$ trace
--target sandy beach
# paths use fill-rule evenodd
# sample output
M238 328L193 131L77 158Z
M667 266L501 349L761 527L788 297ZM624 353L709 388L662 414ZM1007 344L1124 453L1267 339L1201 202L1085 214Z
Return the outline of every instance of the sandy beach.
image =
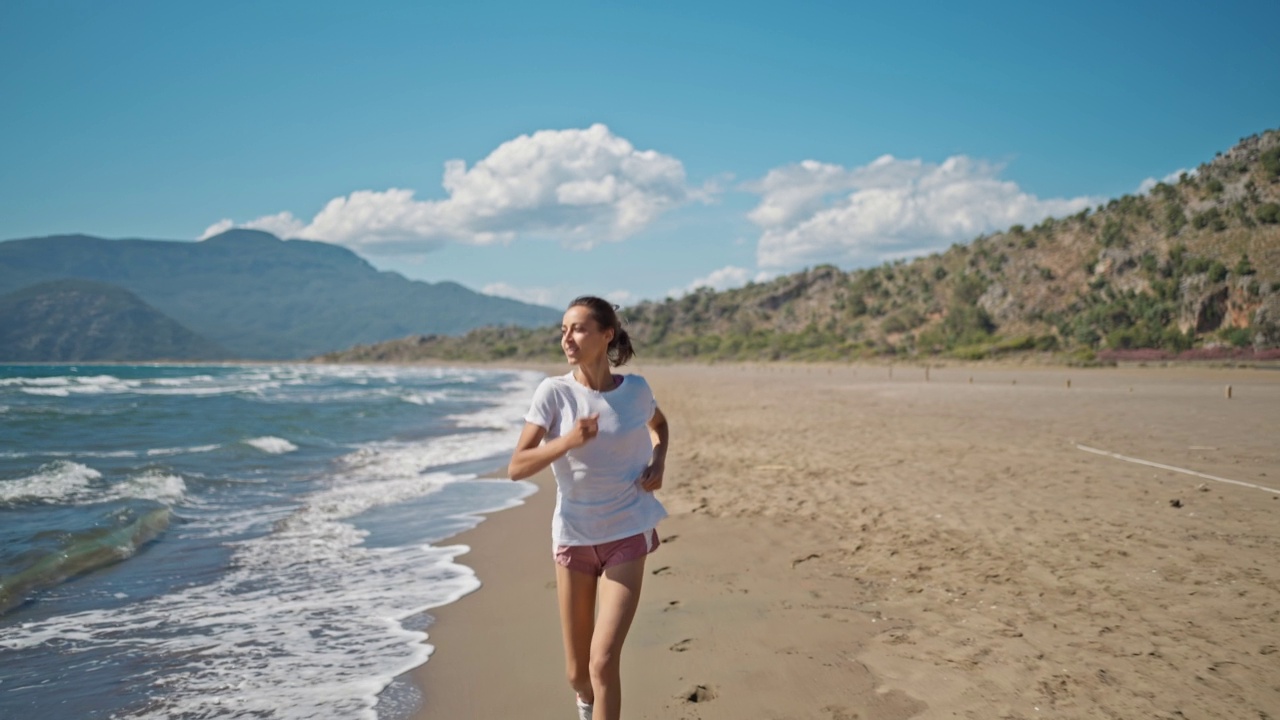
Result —
M666 486L659 494L672 516L659 528L666 543L649 560L642 604L623 655L624 718L639 719L1166 718L1280 719L1280 372L1250 369L961 367L879 366L670 366L640 363L630 370L647 376L673 428ZM413 673L426 698L422 720L573 718L573 699L564 681L548 534L555 483L545 474L524 506L498 513L454 542L472 547L459 561L476 569L484 587L437 612L428 633L437 653Z

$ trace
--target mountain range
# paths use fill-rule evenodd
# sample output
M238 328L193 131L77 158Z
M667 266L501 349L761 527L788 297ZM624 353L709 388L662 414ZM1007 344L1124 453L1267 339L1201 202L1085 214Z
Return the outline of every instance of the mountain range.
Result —
M0 241L0 306L11 310L0 314L0 360L47 361L110 359L297 359L363 343L373 343L414 333L455 335L480 326L541 326L559 319L559 311L475 292L453 282L428 283L377 270L348 249L321 242L281 239L262 231L235 229L199 242L97 238L81 234ZM92 330L99 336L119 335L107 355L95 354L108 346L84 340L88 308L99 308ZM79 284L46 285L63 280L91 281Z

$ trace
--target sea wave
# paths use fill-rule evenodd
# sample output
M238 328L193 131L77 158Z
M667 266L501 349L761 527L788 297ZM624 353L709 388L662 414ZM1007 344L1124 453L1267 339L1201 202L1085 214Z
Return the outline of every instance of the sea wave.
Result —
M0 614L21 603L32 593L40 589L54 586L68 579L129 558L141 547L155 538L168 527L172 512L168 507L153 509L118 527L99 528L70 535L65 543L53 551L46 552L21 571L0 578Z
M268 454L281 454L296 451L299 447L287 440L278 437L270 436L256 437L242 441L246 444Z
M0 481L0 502L33 501L52 502L84 494L91 482L102 477L101 471L78 463L63 460L59 460L47 464L38 469L34 474L16 479Z
M187 492L187 486L182 476L157 470L149 470L137 475L131 476L124 481L112 486L105 497L109 498L153 500L168 505L174 505L183 501Z
M186 447L158 448L148 449L145 454L151 457L203 453L211 452L219 449L224 446L220 444L209 444L205 445L193 446Z
M124 480L109 485L99 482L104 476L96 469L73 461L57 460L40 467L33 475L11 480L0 480L0 503L12 504L26 502L49 504L90 504L122 499L135 499L152 500L170 505L184 501L187 488L182 476L152 469L128 476Z

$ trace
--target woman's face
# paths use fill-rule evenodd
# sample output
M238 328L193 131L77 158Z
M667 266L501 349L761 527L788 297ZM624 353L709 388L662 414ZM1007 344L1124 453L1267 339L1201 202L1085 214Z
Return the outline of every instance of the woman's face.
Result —
M575 306L568 309L563 316L561 331L561 345L568 362L575 365L596 363L602 357L607 357L608 346L614 336L614 330L602 330L586 306Z

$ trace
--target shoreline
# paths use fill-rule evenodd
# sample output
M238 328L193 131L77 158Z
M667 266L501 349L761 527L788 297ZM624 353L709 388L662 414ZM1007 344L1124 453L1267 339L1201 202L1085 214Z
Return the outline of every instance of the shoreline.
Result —
M635 719L816 718L878 720L957 718L1231 717L1279 716L1280 569L1272 561L1280 549L1280 496L1080 452L1079 444L1273 488L1280 480L1280 452L1269 429L1280 426L1280 376L1247 368L934 367L927 382L922 367L854 366L783 365L645 365L629 369L647 377L673 426L667 485L659 494L671 516L658 527L665 543L650 559L640 606L623 657L625 717ZM555 484L548 474L535 479L540 491L450 541L472 547L456 560L474 569L483 587L436 612L428 632L437 652L411 675L425 695L415 720L479 717L572 718L572 695L564 678L547 529Z
M427 662L407 673L424 700L412 718L529 717L523 714L529 707L550 707L567 702L571 710L573 699L564 680L559 658L560 638L550 547L550 519L555 497L555 482L548 469L529 479L538 489L518 506L489 513L481 524L447 540L450 545L466 545L470 549L453 560L474 569L483 586L454 602L429 611L433 619L426 632L434 651ZM495 678L494 665L517 670ZM511 647L519 647L524 662L508 655Z

